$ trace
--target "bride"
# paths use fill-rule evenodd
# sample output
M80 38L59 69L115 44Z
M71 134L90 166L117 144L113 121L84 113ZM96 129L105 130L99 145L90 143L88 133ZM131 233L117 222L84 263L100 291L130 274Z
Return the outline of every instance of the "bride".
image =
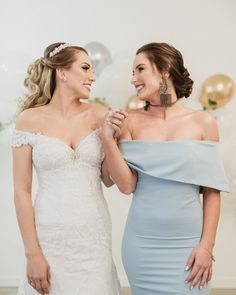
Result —
M17 120L12 140L14 180L15 204L18 221L22 236L27 263L27 277L24 283L18 288L18 295L48 294L55 295L120 295L120 289L115 267L113 263L111 249L111 223L107 205L102 192L101 178L107 187L113 184L109 176L100 139L100 128L106 109L100 106L83 103L79 99L88 99L91 86L95 79L87 53L83 48L65 43L55 43L48 46L45 50L43 58L39 58L29 66L25 84L29 91L22 105L22 111ZM34 202L32 202L31 188L32 184L32 166L36 169L38 180L38 191Z

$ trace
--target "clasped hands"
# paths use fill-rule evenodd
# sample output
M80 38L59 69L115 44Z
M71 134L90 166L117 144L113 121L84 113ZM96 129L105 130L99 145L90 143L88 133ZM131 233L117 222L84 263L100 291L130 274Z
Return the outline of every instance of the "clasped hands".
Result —
M128 113L122 110L118 109L116 110L109 110L106 114L104 118L102 132L103 132L103 136L110 138L117 138L120 136L122 128L125 118L129 117L128 116Z

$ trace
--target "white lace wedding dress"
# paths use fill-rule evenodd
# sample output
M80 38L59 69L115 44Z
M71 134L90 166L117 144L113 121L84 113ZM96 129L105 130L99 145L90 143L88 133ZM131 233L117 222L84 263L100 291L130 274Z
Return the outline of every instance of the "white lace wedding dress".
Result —
M83 139L74 150L61 140L53 137L16 130L13 134L12 147L20 147L24 145L30 145L32 149L33 164L36 170L38 178L38 190L34 205L36 229L40 246L50 266L51 272L51 278L50 295L120 295L120 287L112 257L111 248L111 223L107 205L102 192L100 169L104 155L99 136L100 129L96 129ZM18 288L18 295L34 295L38 294L26 281Z

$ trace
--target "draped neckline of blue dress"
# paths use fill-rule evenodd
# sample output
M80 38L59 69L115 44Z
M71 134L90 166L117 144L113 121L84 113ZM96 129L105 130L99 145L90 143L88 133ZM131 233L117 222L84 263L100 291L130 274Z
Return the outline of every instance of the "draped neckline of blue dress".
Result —
M135 139L131 139L133 140L127 139L122 139L118 142L120 143L125 142L142 143L158 143L162 144L171 143L194 143L211 144L215 145L219 144L219 141L207 140L188 139L186 140L182 139L172 140L153 140Z

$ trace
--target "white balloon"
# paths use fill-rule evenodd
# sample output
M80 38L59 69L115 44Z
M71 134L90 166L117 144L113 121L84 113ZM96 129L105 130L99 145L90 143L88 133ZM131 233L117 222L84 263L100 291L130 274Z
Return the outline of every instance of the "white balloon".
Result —
M111 64L112 60L109 50L101 43L97 42L90 42L84 46L88 53L94 68L94 71L96 76L99 76L103 70L107 65Z

